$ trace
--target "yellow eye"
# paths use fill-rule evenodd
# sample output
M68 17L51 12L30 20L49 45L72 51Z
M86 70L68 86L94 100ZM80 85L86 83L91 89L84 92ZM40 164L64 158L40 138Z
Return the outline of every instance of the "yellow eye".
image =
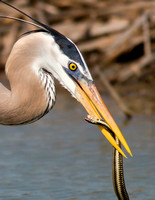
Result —
M74 63L70 63L69 65L69 69L73 71L75 71L77 69L77 65Z

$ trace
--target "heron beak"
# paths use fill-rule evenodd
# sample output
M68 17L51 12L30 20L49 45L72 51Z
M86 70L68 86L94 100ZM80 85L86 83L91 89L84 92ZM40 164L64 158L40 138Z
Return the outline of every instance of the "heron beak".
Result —
M92 81L88 83L86 80L82 79L80 81L78 80L75 94L77 98L84 107L88 113L90 115L96 117L100 119L103 118L113 131L125 148L130 155L132 156L132 154L128 145L118 127L104 103L96 87ZM121 148L117 145L115 140L107 130L103 127L99 125L98 126L99 128L104 135L113 146L125 157L126 157Z

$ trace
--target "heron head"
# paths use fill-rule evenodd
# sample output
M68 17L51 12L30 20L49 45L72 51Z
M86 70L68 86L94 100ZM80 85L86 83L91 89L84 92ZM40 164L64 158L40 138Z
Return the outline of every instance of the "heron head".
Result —
M52 54L51 64L51 68L49 67L52 73L60 82L72 95L74 97L80 102L89 114L96 117L100 119L103 118L113 131L119 139L129 153L131 155L132 155L130 150L123 136L108 110L105 105L95 85L86 63L82 55L77 47L71 40L59 33L53 29L51 29L50 34L52 37L52 46L51 50ZM110 133L101 126L99 126L101 131L110 142L121 154L126 155L122 151L118 146L113 138Z
M103 118L124 146L131 156L132 155L130 150L123 136L112 117L105 105L95 85L91 75L84 59L76 45L69 39L55 30L33 18L19 9L10 4L6 2L1 0L0 2L5 4L20 13L31 19L34 23L21 19L13 17L4 16L0 16L2 18L6 18L28 23L34 26L41 28L39 32L42 34L40 39L45 39L44 45L40 44L38 40L35 45L39 44L38 48L36 48L35 54L39 52L35 57L39 63L36 64L41 64L45 67L47 71L53 74L55 78L59 80L62 85L80 102L89 114L100 119ZM110 142L121 154L125 156L125 155L116 143L115 141L108 131L101 126L99 126L101 131ZM32 57L34 53L33 49L31 49ZM31 38L34 39L34 37Z

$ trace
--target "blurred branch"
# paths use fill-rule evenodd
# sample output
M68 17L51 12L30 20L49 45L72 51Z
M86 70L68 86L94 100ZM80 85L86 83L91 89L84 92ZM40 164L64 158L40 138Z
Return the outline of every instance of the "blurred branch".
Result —
M112 86L106 77L101 71L98 67L95 67L95 72L98 77L99 77L100 81L106 88L114 99L118 104L120 108L126 116L128 119L132 117L133 113L129 109L123 100L120 96Z
M124 102L120 102L121 98L114 89L111 83L119 84L123 88L124 86L124 94L128 95L128 92L123 83L129 84L135 79L137 84L139 80L144 81L140 77L145 77L149 84L152 85L155 80L153 76L155 59L155 2L143 0L135 1L128 1L122 0L117 2L113 0L106 1L90 0L65 0L61 1L55 0L34 0L10 0L9 2L31 16L52 27L68 37L76 43L84 55L87 62L92 73L97 73L101 81L111 93L125 114L133 115ZM14 43L22 33L35 29L33 26L14 21L12 20L0 19L1 24L0 29L0 67L4 69L5 64L10 51ZM12 9L1 3L0 4L0 15L11 16L28 20L26 17ZM95 72L96 68L95 66L98 66L98 72ZM144 92L144 87L140 89ZM101 73L103 69L105 73Z

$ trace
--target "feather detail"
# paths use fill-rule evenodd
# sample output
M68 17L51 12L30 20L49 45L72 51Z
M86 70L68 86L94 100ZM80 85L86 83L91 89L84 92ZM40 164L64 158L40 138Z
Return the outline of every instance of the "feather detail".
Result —
M47 95L48 101L47 107L43 115L44 115L50 111L53 107L55 104L56 98L56 94L54 81L54 77L51 75L53 74L51 74L44 69L40 69L39 74L40 74L40 78L43 86L44 86L45 91Z

